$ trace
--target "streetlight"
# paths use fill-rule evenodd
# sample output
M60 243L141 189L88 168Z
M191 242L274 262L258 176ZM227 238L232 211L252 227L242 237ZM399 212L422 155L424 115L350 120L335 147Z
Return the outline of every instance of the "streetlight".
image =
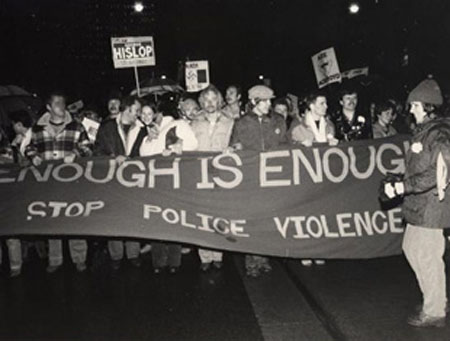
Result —
M350 4L348 8L350 14L357 14L359 12L360 8L359 4L357 2L354 2L350 3Z
M161 78L163 80L167 79L166 78L166 75L162 75Z
M264 80L264 75L259 75L258 79L259 77L259 80Z
M135 12L138 12L139 13L143 11L144 9L144 4L143 6L142 2L135 2L134 7Z

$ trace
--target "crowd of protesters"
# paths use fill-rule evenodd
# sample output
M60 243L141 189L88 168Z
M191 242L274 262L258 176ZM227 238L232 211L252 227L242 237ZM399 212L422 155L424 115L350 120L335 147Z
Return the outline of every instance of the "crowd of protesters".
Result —
M106 103L107 113L102 120L100 115L90 110L76 110L70 114L64 94L55 91L48 97L44 113L34 122L26 111L11 112L10 117L15 136L12 141L4 131L0 129L0 162L39 166L45 160L62 160L69 163L83 157L102 155L114 158L119 165L130 158L142 156L181 154L185 151L201 151L231 153L240 150L265 151L291 145L306 147L323 144L332 146L348 141L388 137L414 129L412 121L406 119L405 111L399 100L388 98L373 104L367 112L360 110L357 90L345 89L339 94L338 109L332 112L328 110L327 94L319 90L312 91L294 104L290 97L275 97L274 90L265 85L255 85L246 92L248 101L244 104L244 93L239 85L231 85L224 91L225 97L214 85L210 85L196 97L189 94L181 95L176 106L168 106L163 103L132 96L122 97L120 93L113 93ZM118 269L125 255L133 266L141 266L140 254L151 250L154 273L160 273L166 269L175 274L181 265L182 253L191 250L175 243L153 242L143 245L137 240L124 241L115 239L106 242L105 248L109 253L112 269ZM63 262L62 240L52 238L46 242L22 242L17 239L7 239L6 244L10 262L10 275L14 277L20 275L23 255L27 255L29 247L35 247L39 256L48 258L47 272L52 273L58 270ZM79 272L87 270L86 262L88 242L82 239L70 239L68 243L71 258ZM271 270L269 258L247 254L245 263L247 274L254 277ZM222 268L222 252L198 248L202 271ZM94 139L90 138L82 122L86 118L101 123ZM306 266L325 264L323 260L304 259L301 263ZM428 89L422 89L425 97Z

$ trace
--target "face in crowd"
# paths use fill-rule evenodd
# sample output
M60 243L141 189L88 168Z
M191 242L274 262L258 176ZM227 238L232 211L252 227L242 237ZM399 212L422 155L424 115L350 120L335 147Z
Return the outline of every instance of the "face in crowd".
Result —
M123 115L125 119L125 121L129 123L129 124L133 124L137 119L141 112L142 107L140 102L136 100L131 106L126 107L123 113Z
M239 102L241 96L242 95L238 94L238 91L235 86L231 86L227 88L225 98L228 105L232 105Z
M410 103L410 112L415 118L417 124L419 124L423 123L425 118L427 115L427 113L424 108L422 102L414 101Z
M351 93L353 94L348 94L344 95L340 101L340 103L343 109L351 112L356 110L356 107L358 103L358 97L357 93Z
M385 126L389 126L392 122L394 118L394 113L392 108L390 108L386 110L381 112L378 116L378 119L381 124Z
M65 117L66 109L66 102L64 96L57 95L53 95L55 96L52 96L48 104L47 103L47 108L51 115L56 118L60 118L61 119Z
M114 116L119 114L120 110L120 106L121 102L119 99L110 99L108 102L108 110L110 114L110 115Z
M260 115L266 115L269 113L271 106L271 99L261 99L254 101L254 103L255 106L253 111Z
M140 116L140 118L145 125L148 125L152 123L155 118L156 114L153 110L151 106L147 105L144 105L142 108Z
M318 96L313 103L310 104L310 109L313 114L319 117L325 117L326 115L328 106L327 105L327 101L326 97L322 96Z
M219 95L217 94L213 91L209 91L204 95L203 104L202 102L203 108L207 113L212 114L218 111L219 110L219 106L220 100Z
M186 99L180 103L179 108L183 116L187 118L189 120L193 120L198 115L199 109L197 102L192 99Z
M276 104L274 108L274 112L284 117L284 119L286 119L288 115L288 109L287 105L283 104Z

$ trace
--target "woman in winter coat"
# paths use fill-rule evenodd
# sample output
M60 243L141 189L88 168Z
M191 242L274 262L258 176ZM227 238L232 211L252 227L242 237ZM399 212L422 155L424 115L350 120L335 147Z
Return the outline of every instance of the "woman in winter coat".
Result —
M410 93L408 100L410 111L414 116L417 126L411 141L411 148L406 152L405 167L405 172L403 180L393 180L384 182L384 192L389 199L404 195L403 212L407 225L404 235L403 248L406 257L416 276L423 295L423 304L416 308L416 312L408 320L409 324L416 327L441 327L445 325L445 319L447 308L445 265L443 259L445 248L445 238L442 229L450 226L450 198L449 193L444 193L448 183L447 176L447 167L450 163L450 119L435 118L435 109L444 102L438 84L432 79L427 79L422 82Z

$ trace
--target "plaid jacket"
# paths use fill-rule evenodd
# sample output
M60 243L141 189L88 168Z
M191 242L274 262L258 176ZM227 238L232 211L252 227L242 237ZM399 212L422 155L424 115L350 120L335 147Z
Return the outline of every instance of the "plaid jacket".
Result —
M30 143L25 150L25 155L30 159L37 155L46 160L54 160L61 159L74 152L77 156L88 156L92 155L92 147L88 136L82 124L72 119L69 113L66 113L63 129L56 135L50 123L50 113L45 113L31 129L31 139Z

